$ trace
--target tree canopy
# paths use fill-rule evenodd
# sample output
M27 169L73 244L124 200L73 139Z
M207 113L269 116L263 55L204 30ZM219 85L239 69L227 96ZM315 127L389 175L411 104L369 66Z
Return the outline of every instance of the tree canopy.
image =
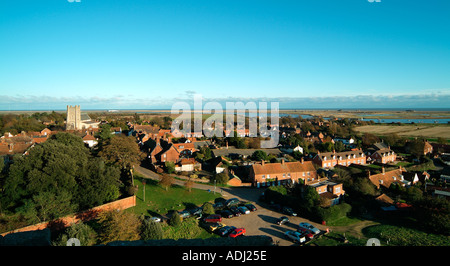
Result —
M54 219L78 211L83 210L117 199L120 195L119 190L120 184L120 172L117 167L108 165L100 158L92 156L80 137L67 133L58 133L42 144L38 144L25 156L17 156L10 167L3 186L3 192L0 197L2 209L21 213L32 222L35 222Z

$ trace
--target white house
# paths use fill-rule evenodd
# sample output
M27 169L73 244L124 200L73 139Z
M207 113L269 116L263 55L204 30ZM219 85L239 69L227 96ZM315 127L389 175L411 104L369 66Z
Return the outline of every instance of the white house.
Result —
M97 145L98 143L97 139L91 135L87 134L87 135L83 137L83 142L89 146L91 148Z

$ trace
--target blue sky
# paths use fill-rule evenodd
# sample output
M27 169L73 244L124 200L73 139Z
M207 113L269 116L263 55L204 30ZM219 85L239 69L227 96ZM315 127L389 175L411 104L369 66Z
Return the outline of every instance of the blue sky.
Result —
M223 101L279 101L281 108L385 108L450 107L450 2L442 0L382 0L378 3L372 3L367 0L273 0L82 0L78 3L65 0L1 0L0 5L0 110L40 110L64 109L67 104L80 104L83 109L140 109L171 108L173 102L188 99L195 93L200 94L207 100Z

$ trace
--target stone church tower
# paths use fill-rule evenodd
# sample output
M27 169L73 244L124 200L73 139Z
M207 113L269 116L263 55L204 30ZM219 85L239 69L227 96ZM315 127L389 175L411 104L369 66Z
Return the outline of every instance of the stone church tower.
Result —
M67 109L66 128L66 130L80 130L82 129L81 118L81 114L80 105L73 106L69 106L68 104Z

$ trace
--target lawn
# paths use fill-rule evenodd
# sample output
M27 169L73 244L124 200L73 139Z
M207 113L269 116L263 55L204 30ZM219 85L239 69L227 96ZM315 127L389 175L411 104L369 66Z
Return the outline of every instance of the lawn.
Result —
M184 187L174 185L166 191L163 187L159 186L155 180L146 180L145 191L145 202L142 200L144 195L143 190L142 178L137 175L135 178L135 183L138 187L138 191L136 194L136 206L130 209L139 215L143 214L148 216L165 215L170 211L177 210L177 211L192 207L193 205L200 206L206 202L214 202L215 199L220 197L220 194L192 188L191 192Z
M376 225L374 226L370 226L363 229L363 233L366 237L371 238L376 238L380 240L381 245L392 246L450 246L450 237L442 235L428 233L414 229L401 226L387 225Z

